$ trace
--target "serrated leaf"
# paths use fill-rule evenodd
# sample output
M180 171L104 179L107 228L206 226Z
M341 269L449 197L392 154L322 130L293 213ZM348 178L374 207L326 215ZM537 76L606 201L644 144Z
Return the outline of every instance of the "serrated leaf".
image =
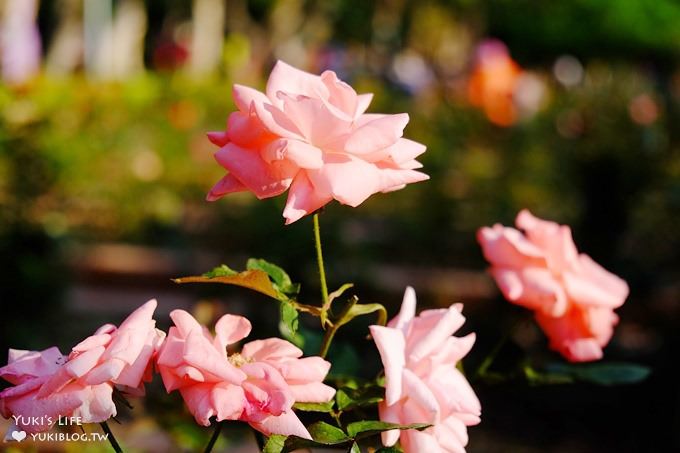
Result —
M351 440L343 430L337 427L324 422L316 422L309 426L308 430L314 441L330 445L346 442Z
M263 449L262 448L262 453L281 453L284 449L284 445L287 438L288 437L284 435L274 434L268 437Z
M296 295L299 291L299 285L294 285L288 274L280 267L263 259L249 258L246 264L246 269L251 270L260 270L266 273L271 279L276 289L289 296Z
M307 439L296 436L282 436L276 435L270 436L265 445L263 453L286 453L305 448L345 448L351 453L359 452L357 443L355 439L364 438L378 434L384 431L395 429L415 429L422 430L432 425L426 424L401 425L377 421L359 421L348 425L348 431L349 435L339 428L324 422L317 422L307 427L312 439ZM386 453L398 452L401 450L385 450Z
M219 275L215 277L197 276L192 276L179 278L172 280L176 283L182 284L189 283L219 283L244 287L261 293L275 299L279 300L288 298L274 287L267 273L260 270L248 270L232 275Z
M394 430L392 429L406 430L410 429L423 430L433 425L430 424L420 423L404 425L391 423L375 420L369 420L367 421L361 421L350 423L347 427L347 432L350 437L355 438L362 438L367 437L387 431Z
M642 381L648 377L651 371L648 367L629 363L606 363L584 364L551 363L546 366L548 373L568 376L581 381L594 383L600 385L608 386L622 384L633 384Z
M334 404L333 400L327 402L321 403L295 403L293 406L294 409L307 412L316 412L329 413L333 411Z
M337 448L349 445L353 440L346 435L341 429L328 424L324 422L316 422L307 428L312 438L311 440L292 435L286 438L283 448L279 453L286 453L301 449L316 448Z
M373 405L384 400L384 388L376 386L363 386L365 387L355 388L344 387L337 390L335 397L336 402L339 410L350 410L357 407L361 407Z

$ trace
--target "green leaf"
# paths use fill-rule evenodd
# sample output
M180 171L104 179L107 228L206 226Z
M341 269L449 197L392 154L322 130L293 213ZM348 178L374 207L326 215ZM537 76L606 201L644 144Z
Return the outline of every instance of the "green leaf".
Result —
M289 436L275 435L270 436L265 444L263 451L265 453L286 453L302 449L315 448L333 448L348 447L353 440L345 434L344 430L323 422L317 422L307 427L312 439L307 439L293 435Z
M569 375L557 373L544 372L536 370L529 365L524 365L522 369L528 382L533 385L551 385L568 384L574 382L574 378ZM484 379L492 383L503 381L504 377L497 373L484 373Z
M316 422L308 427L309 432L315 442L331 445L347 442L351 440L343 430L337 427L324 422Z
M281 336L292 343L301 349L305 344L305 339L298 331L299 325L298 316L298 312L295 308L294 302L285 300L282 300L280 308L281 316L279 323L279 332L281 332Z
M550 373L558 375L568 376L576 380L593 383L606 386L637 383L646 379L651 372L650 368L632 363L606 363L584 364L551 363L546 366L546 370Z
M284 449L284 445L287 438L288 437L284 435L274 434L269 436L262 450L262 453L281 453Z
M361 421L350 423L347 427L347 432L350 437L355 438L362 438L371 436L385 431L389 431L395 429L403 430L412 429L423 430L433 425L430 424L422 423L403 425L384 422L376 420L369 420L367 421Z
M387 320L387 312L384 306L378 303L366 304L359 304L355 303L344 315L341 319L335 323L338 327L347 323L356 317L376 312L378 312L378 317L377 324L381 325L385 325Z
M349 410L358 407L370 406L383 401L385 389L376 385L359 387L357 388L344 387L337 390L335 398L339 410Z
M216 267L212 270L203 274L204 277L211 278L228 276L232 276L238 274L238 272L232 269L223 263L222 265Z
M192 276L179 278L172 280L176 283L182 284L189 283L219 283L244 287L261 293L275 299L279 300L288 298L274 287L267 273L260 270L249 270L229 275L218 275L213 277L199 276Z
M299 325L298 313L292 301L285 300L280 301L280 318L279 329L283 337L300 347L303 346L304 339L301 335L297 333Z
M223 264L200 276L192 276L174 279L175 283L219 283L239 286L251 289L281 301L287 301L299 294L300 284L293 284L287 273L280 267L264 260L251 258L247 262L245 271L238 272Z
M353 442L348 452L349 453L361 453L361 450L359 446L356 442Z
M328 300L326 304L320 314L321 322L322 326L326 326L328 317L328 309L330 309L332 303L335 299L339 297L348 289L352 288L354 286L353 282L344 284L338 289L332 292L328 296Z
M307 439L296 436L289 436L286 440L284 447L281 453L296 452L302 450L310 451L307 449L319 449L342 448L348 445L353 440L349 439L339 442L321 442Z
M316 422L307 428L313 438L311 440L296 436L288 436L285 440L283 448L279 451L273 450L273 453L284 453L291 452L296 450L312 448L326 448L330 447L337 448L349 445L353 440L346 435L341 429L323 422Z
M321 403L295 403L293 406L294 409L307 412L318 412L329 413L333 411L334 404L333 400L327 402Z
M339 297L347 290L353 287L355 285L352 283L346 283L336 290L332 292L328 295L329 302L331 302L335 299Z
M288 274L280 267L263 259L249 258L246 264L246 269L251 270L260 270L266 273L271 279L273 281L274 287L283 293L289 296L297 295L299 291L299 285L294 285Z

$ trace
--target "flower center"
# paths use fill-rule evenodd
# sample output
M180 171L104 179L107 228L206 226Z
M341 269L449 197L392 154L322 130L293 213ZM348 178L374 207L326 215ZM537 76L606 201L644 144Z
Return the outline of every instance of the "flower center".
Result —
M239 353L235 353L233 354L228 356L228 359L229 363L236 367L240 367L245 364L249 363L254 361L250 358L247 358L243 356Z

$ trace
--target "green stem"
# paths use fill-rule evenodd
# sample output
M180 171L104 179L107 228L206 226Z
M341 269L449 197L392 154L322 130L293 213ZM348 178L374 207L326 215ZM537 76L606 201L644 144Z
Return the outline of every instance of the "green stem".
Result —
M329 299L322 251L319 221L319 216L318 212L313 215L313 220L315 244L317 261L319 272L322 297L322 304L323 310L328 310Z
M204 453L210 453L212 450L216 442L219 437L223 423L225 422L221 421L220 421L215 424L215 427L212 435L204 451Z
M336 325L331 327L327 328L322 343L320 350L319 357L325 358L328 352L331 343L337 330Z
M116 453L122 453L123 451L112 432L106 421L100 423L100 425L105 434L107 434L107 439Z

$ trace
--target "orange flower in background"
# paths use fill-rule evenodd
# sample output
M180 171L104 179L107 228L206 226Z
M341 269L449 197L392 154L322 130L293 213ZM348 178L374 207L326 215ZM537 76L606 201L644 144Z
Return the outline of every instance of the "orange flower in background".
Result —
M469 102L473 105L482 109L489 120L493 123L500 126L510 126L516 122L518 115L517 108L514 101L514 95L523 72L521 68L510 56L507 48L502 42L495 40L488 40L482 42L477 48L475 65L469 80L467 89Z

